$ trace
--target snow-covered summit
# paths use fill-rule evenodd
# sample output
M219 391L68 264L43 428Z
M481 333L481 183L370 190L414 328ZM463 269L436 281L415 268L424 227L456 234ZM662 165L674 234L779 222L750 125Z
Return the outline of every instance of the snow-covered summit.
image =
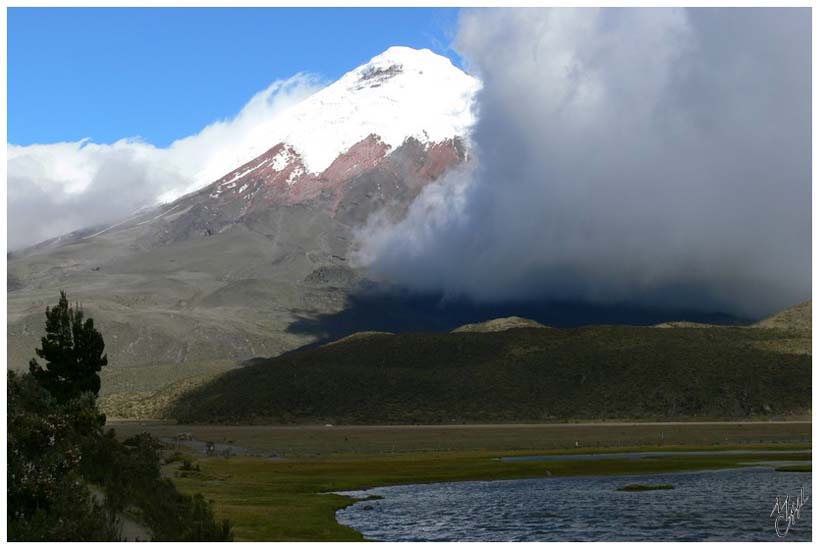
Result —
M449 59L435 54L429 50L416 50L405 47L392 47L366 64L346 74L338 81L300 104L291 115L292 126L282 140L293 145L302 155L308 169L315 172L323 170L339 155L370 134L375 134L393 149L410 137L415 137L424 142L437 142L465 134L473 122L472 106L473 98L480 85L478 81L452 65Z
M299 155L306 170L311 173L319 174L354 145L374 133L392 151L411 136L424 143L436 143L455 137L464 137L474 121L472 103L481 82L452 65L450 60L427 49L420 50L396 46L389 49L270 120L262 121L254 133L265 137L254 142L247 150L237 151L236 162L224 168L219 177L241 163L251 160L278 143L288 144ZM216 180L212 169L204 182L205 173L199 175L198 187Z

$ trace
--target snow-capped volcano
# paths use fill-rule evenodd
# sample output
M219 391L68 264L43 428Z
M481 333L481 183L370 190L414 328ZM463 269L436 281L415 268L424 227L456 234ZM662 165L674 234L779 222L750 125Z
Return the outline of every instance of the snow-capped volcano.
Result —
M396 46L389 49L272 119L258 121L247 140L232 151L226 151L195 175L194 189L199 189L269 150L273 146L282 144L299 158L305 173L319 174L328 169L334 161L368 136L375 136L386 146L385 153L394 150L411 137L422 143L439 143L449 139L464 137L475 120L471 107L481 82L454 66L450 60L427 49L420 50Z
M307 170L316 173L322 172L340 155L371 134L377 136L393 150L411 136L422 142L433 143L464 136L473 122L472 105L473 98L480 85L478 81L452 65L449 59L435 54L429 50L417 50L405 47L393 47L344 76L338 81L312 96L285 114L272 131L272 135L279 134L275 140L291 144L301 156Z
M228 211L236 217L273 206L319 201L334 214L349 203L361 204L363 192L373 209L398 200L405 206L425 184L435 179L464 158L464 139L474 121L472 106L480 82L457 68L446 58L426 50L392 47L274 118L259 122L235 155L242 160L225 169L221 160L197 176L199 192L188 198L209 205L209 211ZM365 194L360 179L364 174L374 174L374 170L383 172ZM211 175L217 168L221 177L215 181Z
M90 228L46 242L16 256L9 264L9 288L14 288L9 340L14 362L25 365L42 317L41 288L70 288L107 328L111 361L119 365L153 364L273 355L312 341L313 336L299 328L304 316L336 313L346 305L349 292L368 282L367 274L349 262L355 243L355 232L376 212L399 220L424 187L466 159L465 138L473 122L472 103L480 83L431 51L393 47L268 120L253 120L229 147L207 152L208 164L197 174L185 173L197 184L186 193L109 225Z

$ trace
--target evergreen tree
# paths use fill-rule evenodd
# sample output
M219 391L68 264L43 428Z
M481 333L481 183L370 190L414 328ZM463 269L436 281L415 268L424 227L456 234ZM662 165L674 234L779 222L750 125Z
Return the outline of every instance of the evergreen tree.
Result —
M9 370L7 389L7 539L14 541L114 541L122 539L121 524L123 511L136 509L146 539L172 541L231 541L233 537L230 521L215 519L210 503L199 494L191 496L180 493L171 481L163 477L160 465L162 444L146 433L119 442L113 430L103 433L105 418L96 407L96 396L100 387L99 370L107 364L102 337L90 319L85 319L78 305L70 308L65 293L61 292L58 306L46 310L46 333L36 354L47 363L43 368L35 358L30 363L30 373L22 376Z
M69 306L65 292L61 291L59 303L56 307L46 309L46 334L41 340L41 348L35 349L37 356L47 362L44 369L34 357L29 365L31 374L60 402L68 401L86 392L92 392L96 398L100 388L100 379L98 373L103 366L107 365L107 357L104 353L104 342L100 333L95 329L93 319L84 319L84 315L78 304L75 308Z

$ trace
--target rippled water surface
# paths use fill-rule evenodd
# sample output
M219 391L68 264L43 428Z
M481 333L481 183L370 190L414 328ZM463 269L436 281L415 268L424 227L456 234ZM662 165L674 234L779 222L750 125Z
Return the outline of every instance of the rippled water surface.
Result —
M770 466L715 471L621 476L557 477L526 480L446 483L390 487L345 493L359 498L377 494L384 499L360 502L337 512L338 521L357 530L369 539L388 541L694 541L742 541L811 540L811 473L777 472ZM802 487L807 502L800 511L800 517L784 539L776 537L772 513L777 495L797 497ZM616 489L631 483L652 485L673 484L673 490L637 492L623 492Z

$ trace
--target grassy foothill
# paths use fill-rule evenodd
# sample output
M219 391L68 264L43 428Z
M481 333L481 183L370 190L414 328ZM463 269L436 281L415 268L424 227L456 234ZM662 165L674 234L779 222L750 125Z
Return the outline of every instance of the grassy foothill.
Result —
M783 456L762 451L757 454L670 456L635 459L609 459L597 461L551 460L548 465L535 461L512 462L495 460L500 455L484 451L362 456L340 456L314 459L280 460L240 457L228 459L214 458L199 460L199 472L187 472L186 477L173 478L181 492L201 493L211 500L218 517L230 519L237 541L363 541L361 534L334 521L336 511L355 502L353 498L331 493L393 485L438 482L514 479L561 476L641 474L739 467L752 462L770 462ZM795 455L794 460L811 460L811 451ZM180 466L175 464L166 467L174 470ZM709 450L725 450L714 446Z
M185 393L168 406L167 416L183 423L245 424L392 425L481 423L536 423L565 421L569 419L696 420L782 418L809 414L811 403L811 356L769 349L769 344L793 335L785 330L726 327L664 329L632 326L595 326L572 329L521 328L499 332L377 334L288 354L229 371Z
M781 472L812 472L812 464L797 464L793 465L783 466L776 468L776 471Z

